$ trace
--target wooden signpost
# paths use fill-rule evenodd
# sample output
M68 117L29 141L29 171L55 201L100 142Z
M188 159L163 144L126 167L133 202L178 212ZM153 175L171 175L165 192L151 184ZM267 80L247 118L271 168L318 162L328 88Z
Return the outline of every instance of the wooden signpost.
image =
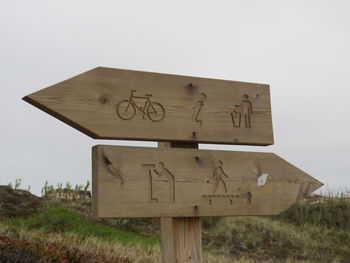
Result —
M299 169L272 153L262 153L185 149L147 148L98 145L93 148L93 191L96 197L93 209L97 217L107 218L120 217L176 217L253 215L275 215L292 205L298 198L303 197L321 186L322 184Z
M161 217L161 229L162 263L200 263L202 259L201 230L200 216L271 215L278 214L296 201L321 187L323 184L273 153L258 153L198 150L198 143L214 143L260 145L273 145L273 138L269 85L201 78L99 67L70 79L24 97L23 99L93 138L102 139L152 140L159 141L159 148L120 147L116 146L98 145L92 148L92 199L94 216L102 218L125 217Z
M190 141L200 143L213 143L263 145L273 145L273 136L271 116L270 94L268 85L192 77L107 68L100 67L24 97L24 100L70 125L95 139L113 139L167 141Z

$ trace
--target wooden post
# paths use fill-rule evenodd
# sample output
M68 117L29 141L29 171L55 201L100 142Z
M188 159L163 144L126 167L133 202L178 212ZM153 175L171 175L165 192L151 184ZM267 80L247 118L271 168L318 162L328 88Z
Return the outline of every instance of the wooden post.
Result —
M201 221L200 217L175 217L173 218L161 218L160 222L161 238L161 243L162 263L202 263L202 252L201 229ZM158 142L158 148L198 148L198 143L186 142Z

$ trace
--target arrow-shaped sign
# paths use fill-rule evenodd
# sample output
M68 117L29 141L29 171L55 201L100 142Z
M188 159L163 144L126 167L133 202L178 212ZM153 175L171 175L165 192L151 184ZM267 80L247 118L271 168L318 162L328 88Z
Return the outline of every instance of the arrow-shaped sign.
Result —
M295 201L314 191L324 184L272 153L261 153L199 150L195 149L169 149L109 146L100 145L93 147L93 212L98 217L158 217L246 215L275 215L292 205Z
M195 142L259 145L273 145L273 137L269 85L192 77L99 67L87 72L22 98L26 101L88 135L96 139L117 139L167 141L190 141Z

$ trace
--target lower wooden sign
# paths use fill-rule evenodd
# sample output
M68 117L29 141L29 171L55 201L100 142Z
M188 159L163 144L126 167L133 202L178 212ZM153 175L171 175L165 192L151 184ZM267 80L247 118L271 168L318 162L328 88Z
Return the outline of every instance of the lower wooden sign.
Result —
M296 200L302 198L322 186L323 184L273 153L262 153L200 150L196 149L167 149L97 145L92 148L93 165L92 183L93 212L96 217L106 218L121 217L183 217L206 216L259 215L275 215L292 205Z

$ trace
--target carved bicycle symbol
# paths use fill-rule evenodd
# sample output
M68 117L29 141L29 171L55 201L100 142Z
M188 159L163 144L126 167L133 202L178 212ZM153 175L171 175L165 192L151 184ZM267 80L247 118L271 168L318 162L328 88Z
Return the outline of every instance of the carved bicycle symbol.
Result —
M141 113L144 120L146 115L150 120L154 122L158 122L163 120L165 116L165 109L160 103L151 101L150 98L153 94L145 94L145 96L135 96L134 93L137 90L131 90L130 98L127 100L123 100L118 103L116 108L118 116L123 120L129 120L133 118L136 114L136 109ZM144 104L139 107L134 99L144 99Z

